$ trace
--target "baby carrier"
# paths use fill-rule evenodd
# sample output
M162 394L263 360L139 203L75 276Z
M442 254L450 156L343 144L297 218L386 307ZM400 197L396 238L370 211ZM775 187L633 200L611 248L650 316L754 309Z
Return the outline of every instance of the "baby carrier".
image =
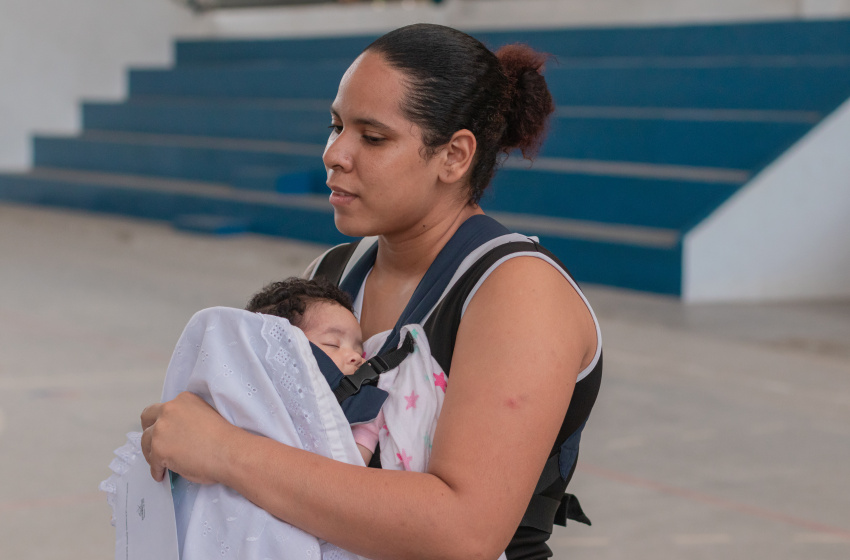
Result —
M476 215L465 221L441 251L420 282L379 354L397 348L402 325L414 323L422 324L431 346L432 355L449 376L458 326L468 303L481 284L500 263L517 256L533 256L544 259L561 271L583 299L583 295L564 265L533 238L511 233L503 226L488 216ZM602 368L601 335L594 315L597 332L597 351L592 363L579 374L569 408L525 514L506 552L507 558L545 558L552 555L545 543L556 524L565 526L568 519L590 524L575 496L564 493L576 467L581 434L599 390ZM355 299L377 256L377 238L365 238L360 241L337 246L326 252L314 267L311 277L323 277L339 286ZM378 376L367 373L371 366L366 366L359 382L366 386ZM345 409L345 396L357 392L349 388L338 395ZM379 452L375 454L369 466L380 468Z

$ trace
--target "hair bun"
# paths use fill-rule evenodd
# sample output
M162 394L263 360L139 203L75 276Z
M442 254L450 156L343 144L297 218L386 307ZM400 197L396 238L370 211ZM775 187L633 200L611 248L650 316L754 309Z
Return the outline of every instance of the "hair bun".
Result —
M509 86L506 93L505 112L506 127L502 139L502 150L520 149L525 158L530 159L537 153L544 139L548 117L555 111L554 102L542 73L544 65L550 55L536 51L527 45L521 44L504 45L495 53L509 82Z

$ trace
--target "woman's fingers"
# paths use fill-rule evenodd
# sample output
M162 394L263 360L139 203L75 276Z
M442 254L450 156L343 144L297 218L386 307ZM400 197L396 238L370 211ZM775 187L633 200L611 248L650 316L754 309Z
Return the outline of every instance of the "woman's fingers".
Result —
M155 423L156 419L159 417L162 405L161 403L155 403L145 408L141 414L141 423L143 431L146 430Z
M141 440L141 445L144 456L147 462L149 463L152 477L158 482L162 481L166 470L165 466L160 466L159 463L158 458L153 457L152 448L152 443L153 425L144 430Z
M148 406L141 415L144 430L141 443L144 455L151 468L152 477L159 482L163 477L167 468L194 482L203 483L215 483L218 470L216 466L223 440L232 426L228 423L209 405L201 398L189 392L183 392L171 401Z
M155 403L145 408L141 415L141 421L143 432L141 440L141 446L144 456L150 467L152 477L158 482L163 479L166 469L163 459L153 452L153 439L154 427L162 412L162 403Z

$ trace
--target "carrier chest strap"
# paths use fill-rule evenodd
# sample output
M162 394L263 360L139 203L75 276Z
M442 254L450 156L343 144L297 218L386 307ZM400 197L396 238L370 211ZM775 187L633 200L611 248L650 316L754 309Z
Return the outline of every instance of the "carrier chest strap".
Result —
M373 357L360 366L354 374L343 377L338 387L334 390L334 394L340 404L348 398L359 392L363 385L376 385L380 375L399 366L403 361L414 349L414 340L412 335L408 332L402 345L398 348L389 352Z

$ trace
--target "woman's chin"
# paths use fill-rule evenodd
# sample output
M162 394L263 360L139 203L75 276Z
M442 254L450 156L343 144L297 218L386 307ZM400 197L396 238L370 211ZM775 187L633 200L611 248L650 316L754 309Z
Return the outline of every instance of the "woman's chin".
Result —
M357 238L364 237L377 234L365 225L348 216L341 215L341 212L334 211L334 222L337 230L344 235Z

